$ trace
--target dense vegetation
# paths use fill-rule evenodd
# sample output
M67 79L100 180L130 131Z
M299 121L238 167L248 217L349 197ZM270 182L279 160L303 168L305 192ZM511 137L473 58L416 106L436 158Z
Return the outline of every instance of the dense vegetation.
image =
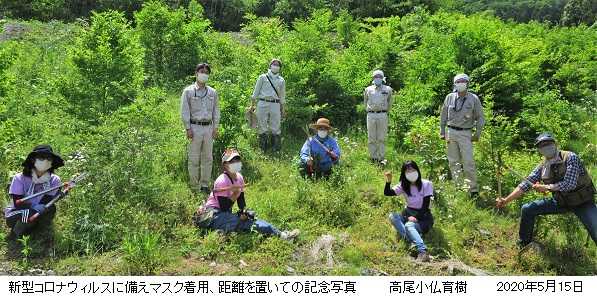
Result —
M336 13L344 10L358 18L380 18L394 16L402 16L420 9L425 9L431 12L443 11L460 12L468 14L483 12L492 14L504 20L513 20L517 22L528 22L532 20L564 25L593 24L597 15L597 2L588 0L384 0L378 1L358 0L354 1L340 0L201 0L197 1L205 8L205 14L217 30L226 31L237 31L242 27L244 15L250 14L262 17L277 17L290 26L294 20L307 18L317 9L329 9ZM73 21L79 18L89 18L94 11L120 10L124 12L127 18L134 21L134 12L138 11L147 0L0 0L0 16L42 20L46 21L53 20ZM188 7L190 0L163 0L170 8Z
M532 194L500 211L492 209L499 185L505 194L519 182L496 162L498 156L515 169L527 174L540 159L530 144L538 132L554 132L563 147L577 152L596 178L597 147L595 113L597 106L597 32L593 26L560 27L536 22L518 24L485 14L464 15L459 13L421 9L392 12L403 16L364 19L353 6L347 10L309 9L295 16L258 17L248 13L239 33L224 33L214 30L209 4L202 6L195 1L172 8L160 1L141 4L131 0L128 7L91 14L89 21L59 22L3 20L0 38L0 182L7 183L33 145L50 142L68 161L58 174L65 179L76 172L88 171L90 179L61 204L55 224L56 239L48 255L43 246L32 246L33 263L50 267L63 274L220 274L283 274L292 269L300 274L358 274L368 268L395 274L448 273L432 265L415 266L408 258L408 246L396 243L386 215L402 207L400 200L382 197L382 171L368 163L362 93L373 69L382 68L397 93L391 115L389 166L396 172L403 159L415 159L434 183L438 194L433 209L437 224L427 240L436 262L453 258L497 274L596 274L597 250L574 215L544 217L539 220L538 238L546 247L544 252L518 255L516 243L520 205L541 195ZM215 144L215 159L227 145L241 149L245 162L244 172L251 185L247 193L249 206L257 210L259 216L283 228L299 227L304 233L296 244L257 235L220 236L195 230L189 219L203 196L192 194L186 183L186 141L178 115L180 90L193 81L194 64L205 61L212 65L210 84L220 92L222 112L221 136ZM482 99L488 124L475 152L482 189L480 202L471 202L464 191L449 183L444 145L439 138L439 106L452 87L452 75L465 71L472 77L472 88ZM267 156L258 151L255 134L244 125L243 117L255 80L273 56L284 61L283 75L287 81L288 117L284 121L284 148L281 156ZM313 183L298 177L297 152L304 138L303 126L321 115L331 119L344 152L343 165L330 181ZM307 260L308 248L321 234L336 234L335 265L326 268ZM1 250L9 254L12 248L2 240ZM17 267L29 267L32 263L25 259ZM300 1L279 1L291 5ZM248 266L238 264L241 258Z

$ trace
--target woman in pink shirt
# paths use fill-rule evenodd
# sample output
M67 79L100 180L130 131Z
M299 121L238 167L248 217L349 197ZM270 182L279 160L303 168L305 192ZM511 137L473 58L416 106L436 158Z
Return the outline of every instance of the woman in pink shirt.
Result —
M431 182L422 178L420 171L417 165L414 161L406 161L401 167L400 183L393 188L391 188L392 175L390 171L385 173L386 182L384 191L384 195L389 196L405 195L407 203L401 214L393 213L389 215L390 220L398 233L398 240L402 237L415 244L419 253L417 259L423 261L428 261L430 260L425 243L423 242L422 235L428 232L433 225L433 217L429 208L431 199L433 198L433 187Z
M246 210L245 192L244 194L245 182L241 173L242 165L240 154L235 149L227 149L222 156L223 173L218 177L214 183L214 187L205 204L199 208L196 214L195 221L198 226L211 229L222 231L226 233L233 232L244 232L254 230L263 234L278 236L284 239L290 240L295 238L299 233L298 229L291 231L282 231L265 221L256 219ZM232 213L232 207L236 203L239 209L238 213ZM210 218L203 218L206 216Z

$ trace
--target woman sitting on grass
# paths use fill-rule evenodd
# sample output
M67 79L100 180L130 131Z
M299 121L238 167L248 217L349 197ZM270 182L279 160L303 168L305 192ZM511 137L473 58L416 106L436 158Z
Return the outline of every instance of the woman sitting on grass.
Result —
M194 218L195 224L199 227L212 229L221 231L225 233L234 232L245 232L253 230L263 234L277 236L286 240L291 240L299 235L299 230L287 231L281 231L269 223L262 220L254 219L254 214L245 210L246 205L244 192L245 184L244 179L241 173L242 164L240 155L235 149L227 149L222 156L223 173L215 180L213 191L210 194L206 203L199 208L196 213ZM232 213L232 208L235 202L238 206L239 210L236 214Z
M395 213L391 213L389 216L391 222L397 231L398 239L403 237L416 245L418 252L417 260L428 262L430 258L427 252L426 246L421 235L427 233L433 225L433 217L429 208L431 199L433 198L433 187L430 181L422 179L420 171L417 165L414 161L407 161L402 165L400 177L400 183L391 189L392 172L385 172L384 174L386 181L384 195L391 196L406 195L407 204L401 214Z

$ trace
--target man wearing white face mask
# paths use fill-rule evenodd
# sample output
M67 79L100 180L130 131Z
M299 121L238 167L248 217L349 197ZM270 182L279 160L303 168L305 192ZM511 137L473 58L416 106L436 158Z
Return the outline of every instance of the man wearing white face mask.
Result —
M383 71L379 70L374 70L372 76L372 85L366 88L364 92L364 103L367 113L368 146L371 160L375 163L379 163L385 166L385 143L388 132L388 112L390 111L392 103L392 95L393 91L391 87L385 85L385 79Z
M61 179L53 172L58 168L65 164L61 157L53 152L51 146L47 145L40 145L35 147L22 164L23 168L22 172L14 176L9 189L9 194L13 202L4 212L7 224L11 231L10 237L15 237L16 233L27 234L42 225L45 229L50 226L56 212L55 204L45 209L45 204L51 201L60 191L59 189L42 194L20 203L18 200L49 189L61 186ZM29 217L33 216L35 213L39 213L41 217L33 222L29 222Z
M521 215L519 235L519 247L525 247L532 242L536 216L550 214L561 214L572 211L581 221L597 245L597 208L595 204L595 189L590 175L578 156L572 152L558 150L555 139L550 133L543 133L536 138L535 145L544 159L532 172L512 193L505 198L496 198L496 206L500 208L517 199L532 188L541 193L551 192L552 196L525 204L521 207Z
M252 108L255 108L255 102L257 102L257 111L259 142L260 147L264 152L270 148L275 152L279 152L281 148L281 119L285 114L284 106L285 102L285 79L280 75L280 71L282 64L279 59L272 59L270 63L268 72L260 75L255 85L254 91L252 95ZM271 140L269 135L271 131Z
M440 117L440 136L447 141L447 155L453 179L459 184L462 177L463 172L472 199L478 196L478 187L472 142L479 140L485 121L484 122L483 108L478 96L468 91L469 76L465 74L458 74L453 79L455 91L447 95L443 104ZM473 128L476 129L473 135Z
M328 119L324 118L319 118L315 124L311 124L310 127L318 132L317 134L307 139L302 147L300 152L301 166L301 174L304 176L314 177L316 178L329 176L332 172L333 166L339 163L341 152L337 142L333 137L330 137L329 133L333 130Z
M213 158L212 152L214 139L217 138L220 118L219 98L216 90L206 84L211 70L210 65L203 63L196 66L196 83L188 86L183 90L181 98L181 119L186 131L187 138L191 140L188 150L188 168L190 180L190 184L193 190L200 190L204 193L209 193L209 185L211 177ZM199 169L201 172L199 178Z

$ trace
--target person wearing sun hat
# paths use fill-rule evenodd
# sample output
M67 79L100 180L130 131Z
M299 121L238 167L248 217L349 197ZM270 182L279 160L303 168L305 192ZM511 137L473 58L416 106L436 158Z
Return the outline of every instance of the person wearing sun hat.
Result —
M52 222L56 212L56 207L53 205L47 208L44 205L50 201L61 191L58 189L39 195L20 203L16 201L48 189L62 186L60 177L54 174L55 170L64 165L64 161L58 154L54 153L50 145L38 145L31 151L21 165L23 168L22 172L15 175L12 180L9 189L9 194L12 201L4 211L7 225L11 230L10 237L15 237L15 227L21 227L26 230L17 231L26 234L30 233L40 225L46 226ZM38 213L42 216L34 222L28 222L28 218L36 213Z
M336 139L329 135L333 130L329 120L325 118L319 118L316 123L310 125L311 128L317 131L315 135L307 139L301 149L300 154L301 174L304 176L314 177L318 178L322 176L326 177L331 174L333 166L338 164L341 156L341 151Z
M299 235L300 231L297 229L290 231L281 231L266 221L255 219L254 214L250 211L246 210L245 191L246 183L241 173L242 167L242 159L240 153L234 149L228 149L223 152L221 163L222 162L223 173L218 177L214 183L214 187L207 200L197 211L193 219L196 226L209 229L221 231L225 233L234 232L247 232L254 230L263 234L277 236L285 240L291 240L295 238ZM239 209L237 213L232 213L232 207L236 203Z

